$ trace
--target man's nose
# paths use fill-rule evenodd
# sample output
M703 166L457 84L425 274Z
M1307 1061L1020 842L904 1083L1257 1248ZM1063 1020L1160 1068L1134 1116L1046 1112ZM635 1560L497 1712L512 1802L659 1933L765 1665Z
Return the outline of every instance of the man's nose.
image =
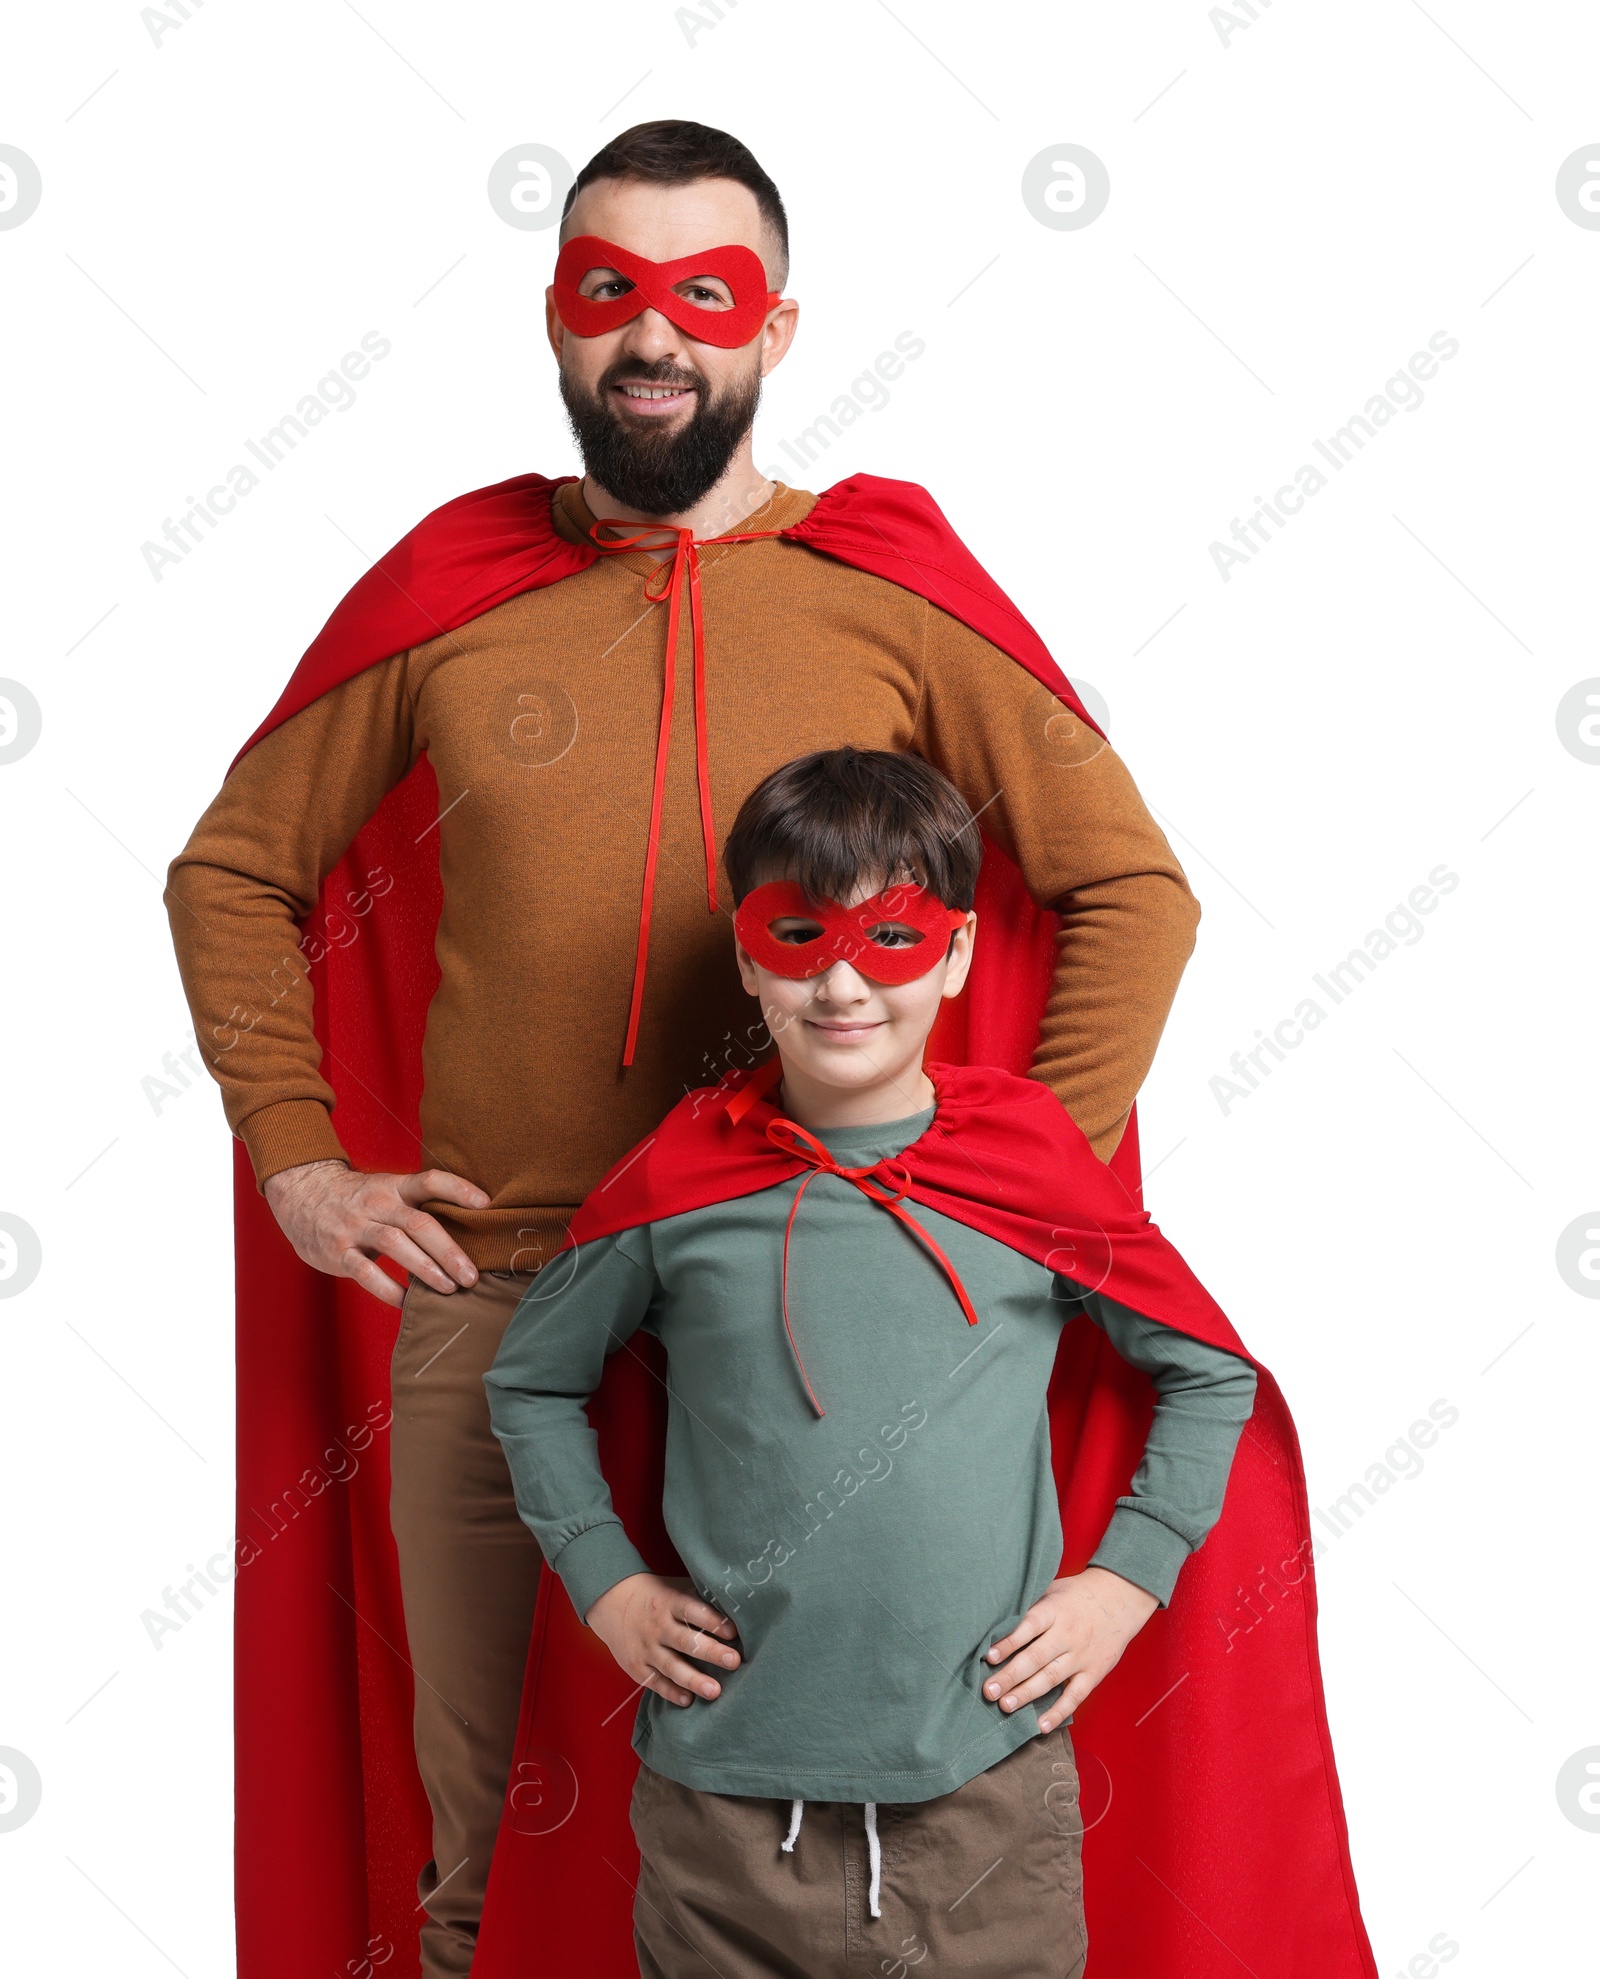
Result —
M664 315L652 307L647 307L624 327L622 349L623 353L644 363L653 364L670 358L684 369L690 369L682 332Z

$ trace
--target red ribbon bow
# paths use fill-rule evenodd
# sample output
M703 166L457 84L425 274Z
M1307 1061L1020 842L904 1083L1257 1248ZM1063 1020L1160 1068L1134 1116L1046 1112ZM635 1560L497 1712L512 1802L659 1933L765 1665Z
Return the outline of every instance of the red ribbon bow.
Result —
M652 589L657 573L646 577L643 593L649 603L668 601L662 704L660 713L634 975L622 1064L632 1064L642 1005L675 690L675 671L682 596L688 584L693 662L696 765L705 863L708 912L717 913L716 876L717 855L712 812L706 725L704 629L700 590L699 549L691 529L637 524L606 517L595 522L588 534L602 555L663 548L662 538L676 539L665 567L669 573L666 590ZM774 538L782 531L734 532L705 540L707 546ZM599 530L633 532L601 541Z
M969 1325L977 1325L978 1318L953 1263L928 1231L900 1204L912 1180L903 1162L889 1157L863 1167L841 1166L818 1139L797 1123L781 1115L766 1123L766 1137L775 1147L804 1161L810 1168L795 1195L785 1228L782 1267L782 1306L785 1329L799 1374L819 1418L826 1414L806 1374L790 1321L787 1292L790 1241L796 1215L806 1190L817 1174L831 1174L852 1183L866 1196L898 1218L939 1262L950 1282Z

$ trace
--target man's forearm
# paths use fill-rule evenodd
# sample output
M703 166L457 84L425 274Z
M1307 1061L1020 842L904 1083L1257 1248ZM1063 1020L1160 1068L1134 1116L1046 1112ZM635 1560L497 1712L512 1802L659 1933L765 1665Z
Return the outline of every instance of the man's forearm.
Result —
M310 964L289 905L241 876L202 862L193 843L173 866L167 891L174 945L201 1055L222 1090L229 1126L244 1139L260 1184L282 1170L315 1161L346 1158L330 1117L334 1094L320 1072L321 1049L313 1026Z
M1078 888L1060 904L1054 974L1030 1071L1054 1091L1101 1159L1108 1160L1121 1139L1131 1107L1148 1072L1194 942L1200 911L1180 872L1156 871L1111 878Z
M345 1156L331 1119L333 1090L321 1075L322 1048L314 1030L312 971L329 950L357 938L364 918L397 882L379 871L316 914L322 880L409 761L409 707L403 655L330 691L262 740L235 766L169 871L166 898L176 954L202 1057L222 1089L228 1122L245 1142L260 1182L288 1167Z
M1173 851L1116 752L1016 663L943 612L929 611L925 687L914 745L953 780L980 819L980 829L1015 861L1033 901L1061 915L1052 982L1030 1071L1055 1092L1103 1160L1113 1153L1153 1057L1195 935L1200 912Z

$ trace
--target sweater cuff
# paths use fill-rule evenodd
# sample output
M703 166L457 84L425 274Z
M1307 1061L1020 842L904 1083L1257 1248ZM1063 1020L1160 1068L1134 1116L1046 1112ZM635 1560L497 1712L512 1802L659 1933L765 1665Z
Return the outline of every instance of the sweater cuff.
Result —
M1153 1595L1164 1608L1168 1605L1179 1573L1191 1550L1184 1538L1168 1526L1128 1505L1116 1506L1105 1533L1089 1564L1110 1570Z
M235 1130L247 1150L254 1169L258 1190L275 1173L303 1164L330 1159L349 1164L349 1158L339 1140L326 1105L316 1099L295 1099L272 1104L254 1111L239 1122Z
M548 1562L561 1578L580 1620L586 1620L587 1612L594 1602L614 1585L630 1576L651 1571L645 1561L628 1539L620 1521L608 1520L586 1529L571 1540Z

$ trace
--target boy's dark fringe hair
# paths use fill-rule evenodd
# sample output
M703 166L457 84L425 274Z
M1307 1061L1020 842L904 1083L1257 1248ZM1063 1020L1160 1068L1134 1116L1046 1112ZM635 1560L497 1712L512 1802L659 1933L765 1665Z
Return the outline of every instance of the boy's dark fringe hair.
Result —
M965 911L972 907L982 853L979 830L964 798L943 774L915 755L844 747L802 755L769 774L743 801L722 856L736 904L758 885L780 877L795 880L813 899L848 900L862 883L885 888L908 878L923 884L947 906Z
M579 191L596 180L611 178L674 186L709 178L726 178L744 186L753 193L763 219L780 246L780 262L769 274L780 289L788 275L789 239L786 211L776 185L742 142L725 132L695 122L680 120L656 120L631 127L603 146L581 169L566 197L562 220L569 214Z

